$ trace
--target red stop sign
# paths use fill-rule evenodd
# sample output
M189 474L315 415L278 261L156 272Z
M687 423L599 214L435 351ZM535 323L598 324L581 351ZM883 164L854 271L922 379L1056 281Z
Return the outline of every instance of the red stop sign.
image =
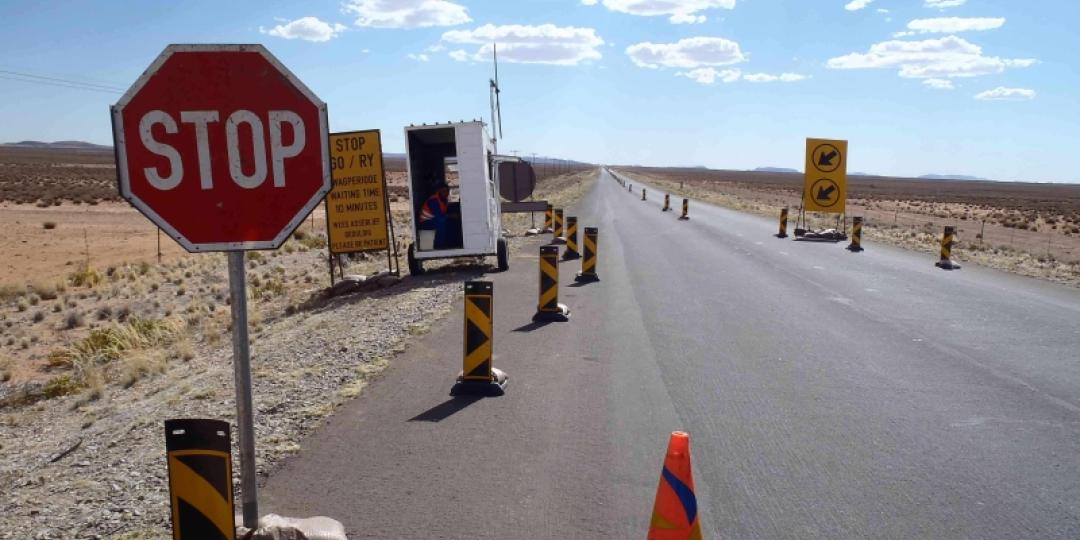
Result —
M278 248L331 189L327 110L321 101L261 45L169 45L112 109L119 187L121 195L190 252Z

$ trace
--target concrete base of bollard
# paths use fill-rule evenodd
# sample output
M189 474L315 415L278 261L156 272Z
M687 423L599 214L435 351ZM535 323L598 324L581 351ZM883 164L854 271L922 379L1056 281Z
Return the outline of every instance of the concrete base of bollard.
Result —
M691 219L687 216L681 216L677 219L682 220L688 220Z
M551 242L551 244L564 244L567 242L566 241L565 237L554 237Z
M773 235L777 238L782 238L780 239L786 238L790 235L784 234L778 234L780 233Z
M599 282L600 280L597 274L587 274L579 272L575 277L575 281L580 283L584 283Z
M571 260L580 259L581 257L580 253L575 252L567 250L562 254L562 260L566 261L567 260Z
M961 266L952 262L951 260L941 260L934 265L937 267L946 270L957 270L961 268Z
M235 537L246 540L347 540L344 526L338 521L322 516L304 519L291 518L279 516L274 514L268 514L258 519L258 528L253 531L238 525ZM242 523L242 517L236 515L236 523Z
M470 395L493 396L499 396L504 395L506 387L508 383L508 377L506 373L496 368L491 369L494 379L490 381L483 381L463 380L463 373L459 373L456 384L452 388L450 392L450 396Z
M569 322L570 310L565 304L559 303L557 311L539 311L534 315L533 320L537 322Z
M548 234L553 233L553 229L550 227L546 227L541 230L541 234Z
M853 244L849 244L846 249L852 252L858 253L864 251L864 248L861 247Z

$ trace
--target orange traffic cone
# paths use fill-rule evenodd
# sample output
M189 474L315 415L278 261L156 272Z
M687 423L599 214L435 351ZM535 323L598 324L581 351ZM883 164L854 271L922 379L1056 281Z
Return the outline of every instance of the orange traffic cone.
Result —
M672 432L654 505L648 536L648 540L702 540L702 534L698 514L691 464L689 436L686 432Z

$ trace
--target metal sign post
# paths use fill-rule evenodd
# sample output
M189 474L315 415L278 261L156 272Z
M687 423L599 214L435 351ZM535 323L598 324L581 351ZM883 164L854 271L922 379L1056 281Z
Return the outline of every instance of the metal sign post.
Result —
M233 251L228 253L228 261L232 317L232 329L237 415L237 426L239 437L241 484L241 501L244 526L250 528L257 528L258 516L253 411L247 313L245 268L243 251Z

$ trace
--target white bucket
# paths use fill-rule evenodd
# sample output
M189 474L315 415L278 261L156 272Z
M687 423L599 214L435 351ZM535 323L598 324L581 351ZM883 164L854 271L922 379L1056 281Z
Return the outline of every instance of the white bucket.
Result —
M419 250L424 251L433 249L436 233L434 230L420 230L418 242Z

